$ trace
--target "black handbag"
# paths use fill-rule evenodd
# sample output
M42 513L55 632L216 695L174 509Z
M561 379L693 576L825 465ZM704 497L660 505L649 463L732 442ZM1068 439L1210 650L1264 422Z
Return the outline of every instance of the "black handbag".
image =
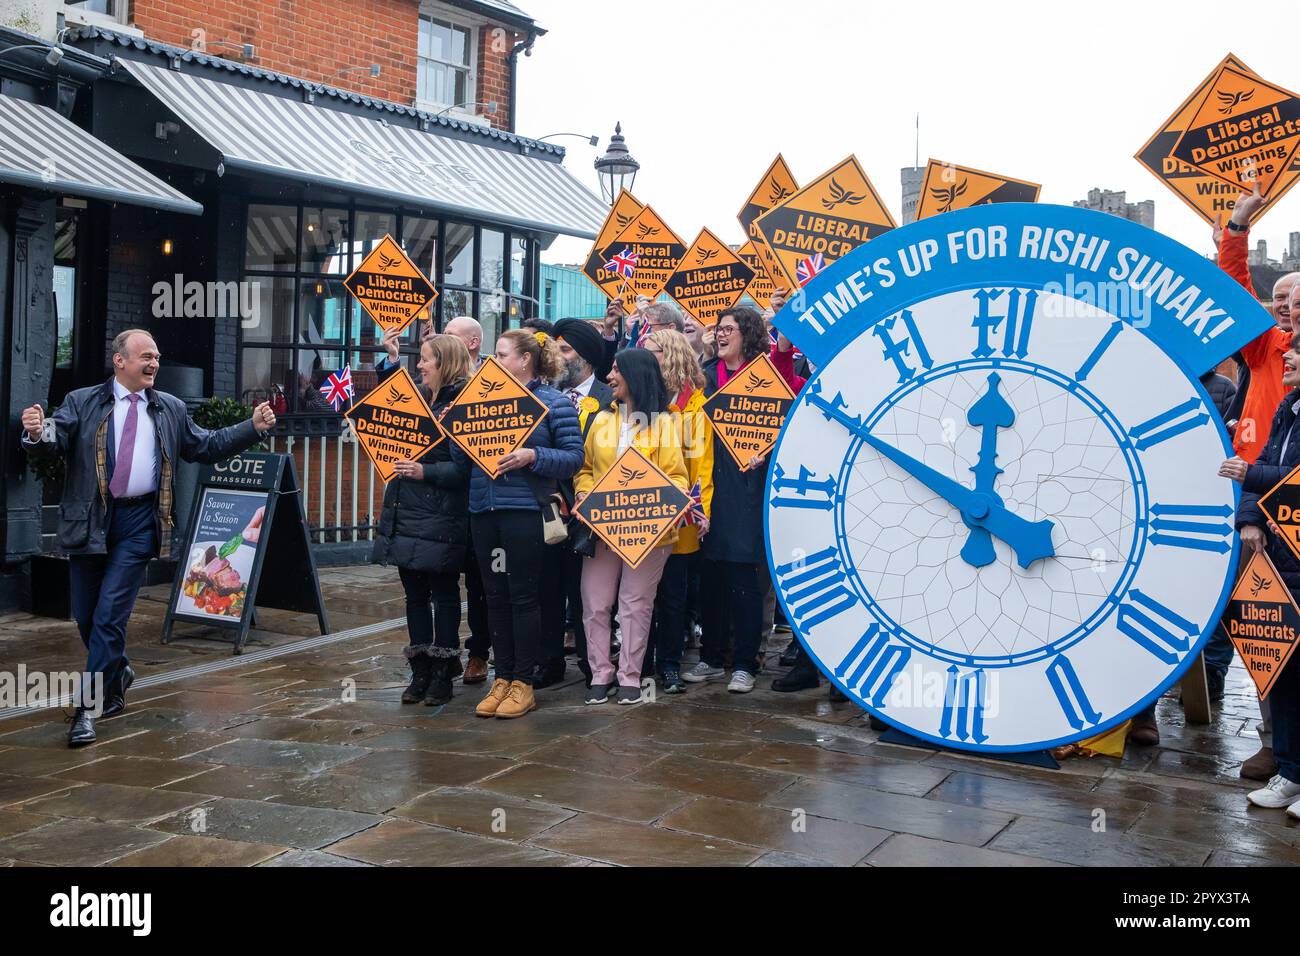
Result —
M596 548L597 536L588 525L575 517L569 521L569 545L576 554L585 557L594 557Z

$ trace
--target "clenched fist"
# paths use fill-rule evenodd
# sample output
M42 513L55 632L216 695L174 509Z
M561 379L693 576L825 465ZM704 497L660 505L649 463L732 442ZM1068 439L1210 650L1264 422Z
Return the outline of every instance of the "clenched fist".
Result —
M263 402L256 407L252 416L252 420L255 427L258 431L264 433L269 431L275 427L276 423L276 417L271 407L269 402Z
M31 441L39 441L42 435L44 418L43 408L39 403L26 408L22 413L21 418L22 425Z

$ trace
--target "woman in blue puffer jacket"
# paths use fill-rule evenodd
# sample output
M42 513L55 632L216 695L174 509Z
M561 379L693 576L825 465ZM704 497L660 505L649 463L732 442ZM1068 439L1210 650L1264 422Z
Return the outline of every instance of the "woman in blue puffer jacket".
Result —
M494 479L480 468L472 467L469 494L471 538L483 576L496 675L488 694L475 709L479 717L520 718L536 707L532 684L540 644L541 624L539 584L545 552L541 509L544 503L579 471L585 457L577 410L566 396L548 384L562 368L556 342L544 333L518 329L505 332L497 340L495 358L547 406L549 411L523 445L500 460L498 476ZM465 456L458 447L452 456Z

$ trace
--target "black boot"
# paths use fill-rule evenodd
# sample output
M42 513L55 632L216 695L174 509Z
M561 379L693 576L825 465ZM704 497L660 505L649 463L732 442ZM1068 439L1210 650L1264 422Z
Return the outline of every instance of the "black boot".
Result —
M78 708L72 722L68 739L68 747L75 748L83 746L96 742L95 724L95 718L90 710L86 708Z
M792 667L798 660L801 655L801 650L802 646L797 639L792 637L791 641L782 652L779 659L780 666L785 667Z
M452 649L444 656L435 655L429 658L431 667L431 678L422 702L429 707L445 704L453 698L452 685L453 678L462 674L463 670L459 656L459 649Z
M402 693L400 701L404 704L413 704L421 702L429 687L432 676L432 658L428 655L432 645L413 645L404 649L404 653L410 664L412 672L412 679L409 685Z
M812 661L801 649L794 664L786 674L774 680L771 686L773 690L780 692L791 692L820 687L820 675Z

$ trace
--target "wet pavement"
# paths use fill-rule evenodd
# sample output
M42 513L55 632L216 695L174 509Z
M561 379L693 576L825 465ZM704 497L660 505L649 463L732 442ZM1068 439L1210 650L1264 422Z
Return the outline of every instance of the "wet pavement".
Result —
M315 619L287 612L265 611L242 659L190 626L168 647L157 643L167 587L147 589L132 620L128 646L138 677L126 715L99 723L97 745L68 750L62 712L44 710L0 721L0 866L733 865L737 866L1046 865L1240 866L1300 863L1300 830L1282 812L1249 808L1237 768L1258 749L1254 691L1239 664L1230 673L1227 697L1209 726L1187 726L1174 696L1160 702L1161 746L1129 749L1123 759L1073 758L1054 770L882 743L854 704L829 702L825 688L788 695L770 692L771 668L751 695L731 695L720 682L632 707L583 705L583 683L571 663L568 682L538 692L539 710L517 721L477 720L471 712L485 688L457 686L454 701L440 708L399 705L406 676L404 625L264 660L255 654L315 635ZM377 567L323 570L322 583L335 632L398 618L404 605L395 573ZM0 621L0 670L77 668L85 658L71 623L14 615ZM164 679L180 668L217 663L234 666L180 680Z

